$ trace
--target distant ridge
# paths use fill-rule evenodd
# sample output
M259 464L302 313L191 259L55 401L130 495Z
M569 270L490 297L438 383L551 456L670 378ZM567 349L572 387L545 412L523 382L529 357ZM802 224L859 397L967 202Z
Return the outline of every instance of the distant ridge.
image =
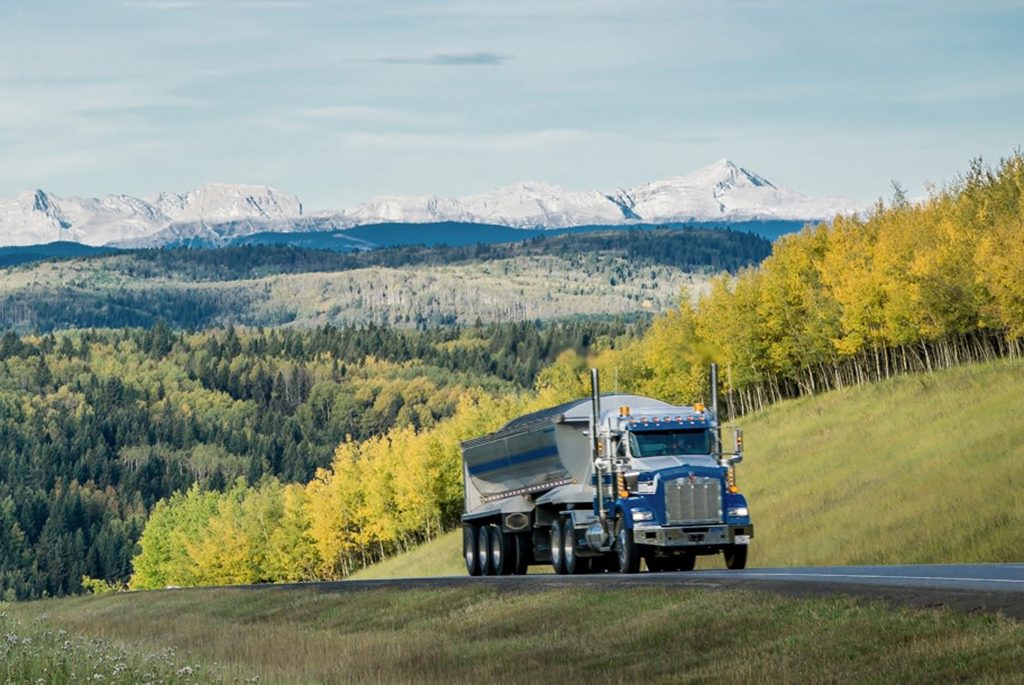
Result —
M155 247L166 245L219 246L253 234L342 231L368 225L438 224L442 223L479 224L516 229L552 230L586 226L626 226L640 224L732 224L750 222L816 222L859 210L852 202L838 198L813 198L777 186L766 179L725 159L689 174L611 192L572 191L553 185L531 181L459 198L431 197L383 197L343 210L307 214L297 196L264 186L212 183L182 195L161 193L144 200L125 195L110 195L103 198L61 198L41 190L27 191L12 199L0 200L0 245L33 245L64 241L96 246ZM358 239L377 242L361 234Z

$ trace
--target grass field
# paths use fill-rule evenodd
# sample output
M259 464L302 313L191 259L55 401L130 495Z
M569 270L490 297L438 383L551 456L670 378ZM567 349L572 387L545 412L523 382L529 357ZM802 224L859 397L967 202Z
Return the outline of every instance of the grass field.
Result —
M738 468L739 483L749 500L756 528L749 566L773 566L1024 561L1024 368L1024 361L1009 360L899 378L868 386L783 403L740 421L745 430L746 458ZM416 550L364 570L358 577L375 578L463 574L460 533L446 535ZM701 558L700 567L722 568L721 558Z
M487 588L326 593L311 589L260 588L248 589L200 589L123 594L36 602L0 607L0 682L29 683L253 682L270 683L350 682L425 683L648 682L1018 682L1024 657L1024 626L991 615L961 615L939 610L898 610L850 599L786 599L772 595L733 591L633 589L592 592L567 590L506 595Z

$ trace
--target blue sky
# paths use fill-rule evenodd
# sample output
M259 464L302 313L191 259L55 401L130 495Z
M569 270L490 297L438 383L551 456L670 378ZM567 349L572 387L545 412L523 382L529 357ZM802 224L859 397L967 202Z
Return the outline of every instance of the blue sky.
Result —
M996 160L1024 144L1024 0L811 2L771 0L424 0L0 0L0 197L38 186L61 195L148 194L161 190L185 191L211 181L266 184L298 194L309 209L341 208L381 194L460 195L532 178L576 189L621 187L684 173L725 157L795 191L869 201L890 194L890 180L899 180L914 195L965 170L973 156Z

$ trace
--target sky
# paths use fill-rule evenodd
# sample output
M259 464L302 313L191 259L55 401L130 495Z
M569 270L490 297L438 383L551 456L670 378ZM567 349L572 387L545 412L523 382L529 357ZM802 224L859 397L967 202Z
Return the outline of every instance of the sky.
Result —
M1024 0L905 1L636 0L0 0L0 198L39 187L59 195L93 196L187 191L212 181L268 185L299 195L307 209L340 209L383 195L464 195L530 179L578 190L610 190L683 174L725 157L783 186L811 195L844 197L864 202L890 196L894 179L914 196L954 179L976 156L994 162L1024 145Z

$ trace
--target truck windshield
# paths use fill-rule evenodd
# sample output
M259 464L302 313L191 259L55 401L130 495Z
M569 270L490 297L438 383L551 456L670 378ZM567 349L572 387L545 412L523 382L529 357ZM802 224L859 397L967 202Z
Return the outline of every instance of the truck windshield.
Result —
M663 456L692 455L705 455L710 453L709 434L708 430L667 430L659 431L630 432L629 437L632 456L636 458Z

